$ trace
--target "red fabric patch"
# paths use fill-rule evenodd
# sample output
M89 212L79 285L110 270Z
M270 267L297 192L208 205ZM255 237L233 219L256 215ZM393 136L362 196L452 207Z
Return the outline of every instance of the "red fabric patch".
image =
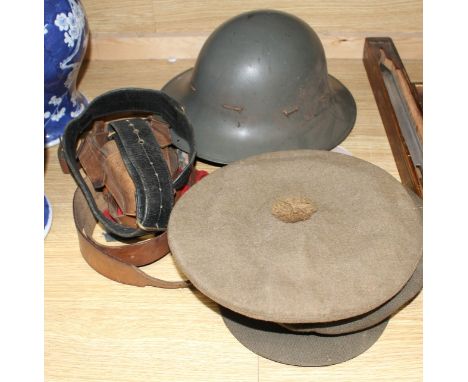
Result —
M194 170L194 180L193 184L197 183L199 181L209 174L207 171L201 170ZM179 192L181 196L190 189L191 186L188 184L186 184Z
M104 209L106 210L103 210L103 215L108 219L114 222L115 222L115 220L110 213L108 209Z
M111 215L109 209L105 209L104 211L103 209L103 215L108 219L114 222L117 222L115 218ZM123 212L119 206L117 209L117 214L118 216L122 216L123 214Z

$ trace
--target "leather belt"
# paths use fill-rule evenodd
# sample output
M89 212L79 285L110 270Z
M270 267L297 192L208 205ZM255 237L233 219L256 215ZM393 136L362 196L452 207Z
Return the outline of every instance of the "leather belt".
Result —
M191 286L190 281L169 281L158 279L147 274L137 267L150 264L160 259L169 253L169 249L166 232L145 240L134 243L115 246L102 245L93 238L93 232L98 222L94 216L81 189L77 187L73 200L73 213L75 225L78 235L80 250L84 259L95 270L102 275L117 282L140 287L149 286L170 289L182 288ZM176 202L188 188L208 174L206 171L193 170L187 185L180 191L176 193Z
M152 286L164 288L182 288L190 285L189 281L167 281L150 276L138 268L158 260L170 253L165 230L173 204L188 187L208 173L194 170L195 149L192 128L180 105L162 92L146 89L125 88L108 92L94 99L82 114L67 125L59 150L59 159L63 171L72 175L78 185L73 201L73 212L81 253L89 265L99 273L114 281L135 286ZM102 245L92 237L97 223L101 223L106 232L119 237L122 245ZM88 176L80 174L80 164ZM172 144L179 148L178 155L176 149L168 147Z
M116 246L106 246L99 243L93 239L92 235L97 222L80 188L77 188L74 195L73 204L73 212L75 224L78 234L80 249L82 255L88 264L100 274L112 280L125 284L142 287L149 286L172 289L187 287L191 285L189 281L167 281L152 277L138 268L138 266L146 265L160 259L166 255L169 251L167 240L166 232L147 240L128 245Z
M127 170L135 185L136 210L137 226L146 231L166 230L173 203L174 191L171 176L160 147L149 124L140 118L131 118L109 122L109 128L118 146Z
M136 113L145 113L156 114L163 118L171 127L174 136L175 134L174 145L188 152L188 163L176 177L173 181L171 186L176 190L184 186L189 178L196 155L193 133L193 129L182 108L177 102L164 93L148 89L126 88L108 92L94 99L80 116L69 123L66 128L62 138L61 152L71 174L82 191L88 203L93 214L99 222L103 224L107 232L126 238L133 238L146 234L145 229L125 226L106 218L103 213L98 207L89 188L79 170L79 165L77 161L77 143L82 133L91 128L92 124L97 120L105 118L114 117ZM124 135L117 132L122 130L118 128L118 124L114 124L113 128L118 134L120 142ZM163 204L168 207L168 200ZM146 162L152 164L152 159ZM140 176L139 181L144 177Z

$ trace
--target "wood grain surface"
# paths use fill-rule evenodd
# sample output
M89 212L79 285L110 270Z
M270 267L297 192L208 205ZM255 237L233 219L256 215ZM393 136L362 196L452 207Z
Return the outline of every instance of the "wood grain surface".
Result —
M45 377L49 381L312 381L422 381L422 293L412 302L393 317L383 335L370 350L354 359L339 365L319 368L302 368L275 363L257 356L237 342L224 325L215 304L198 292L189 290L165 290L148 287L142 288L127 286L108 280L91 269L81 256L73 222L71 203L75 185L71 177L61 173L54 148L46 150L45 191L52 204L53 212L52 228L45 241ZM328 63L330 72L345 84L354 95L358 108L357 120L354 130L342 145L356 156L376 164L398 178L398 174L378 111L361 60L330 59ZM179 60L174 63L163 61L88 61L79 87L90 99L107 90L127 86L159 88L174 75L193 65L194 60ZM161 261L144 268L152 275L173 279L181 278L171 258L169 255ZM413 82L422 80L422 61L405 60L404 64ZM197 168L214 171L215 167L198 162Z
M232 0L228 1L210 0L199 1L195 0L82 0L89 20L90 29L94 32L153 33L179 33L183 34L205 32L210 32L225 20L245 11L260 9L275 9L293 13L303 19L314 27L331 32L339 33L343 31L392 33L397 32L422 32L422 0L338 0L316 1L278 0Z
M114 60L181 59L192 59L197 57L209 34L185 35L168 35L152 34L136 35L128 34L122 35L93 33L88 54L89 60ZM318 31L318 33L328 58L348 58L361 59L365 38L369 35L380 37L381 33L368 34L364 33L330 34ZM407 59L422 59L422 46L421 35L411 33L407 34L395 33L393 39L397 45L401 56Z
M227 1L207 0L203 1L159 0L82 0L86 11L92 36L89 57L94 60L134 59L195 58L208 35L219 25L230 18L246 11L258 9L276 9L292 13L307 22L320 35L328 58L361 58L364 37L373 36L391 36L397 45L401 56L410 59L422 59L422 0L393 0L389 1L365 0L292 1L288 0L245 0Z

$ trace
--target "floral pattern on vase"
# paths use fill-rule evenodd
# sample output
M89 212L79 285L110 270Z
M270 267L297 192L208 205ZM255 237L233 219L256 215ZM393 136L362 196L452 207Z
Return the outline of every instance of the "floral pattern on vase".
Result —
M44 142L47 147L57 144L67 123L81 113L87 104L87 100L76 88L76 82L81 64L84 57L88 41L89 31L85 13L79 0L44 0Z

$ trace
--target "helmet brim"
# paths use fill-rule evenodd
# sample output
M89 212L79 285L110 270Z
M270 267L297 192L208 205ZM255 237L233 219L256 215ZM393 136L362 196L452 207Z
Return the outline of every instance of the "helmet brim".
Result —
M254 155L266 152L297 149L308 149L331 150L345 140L354 126L356 118L356 104L352 95L346 87L333 76L328 75L329 86L331 97L330 105L319 114L307 121L293 113L286 117L283 110L277 110L277 115L267 110L262 111L264 115L259 115L259 109L250 114L247 107L240 110L229 109L229 105L225 105L222 100L216 105L203 103L202 97L197 95L198 90L191 83L193 72L192 67L171 79L161 90L174 98L182 104L190 121L193 125L198 157L203 160L220 164L225 164Z

